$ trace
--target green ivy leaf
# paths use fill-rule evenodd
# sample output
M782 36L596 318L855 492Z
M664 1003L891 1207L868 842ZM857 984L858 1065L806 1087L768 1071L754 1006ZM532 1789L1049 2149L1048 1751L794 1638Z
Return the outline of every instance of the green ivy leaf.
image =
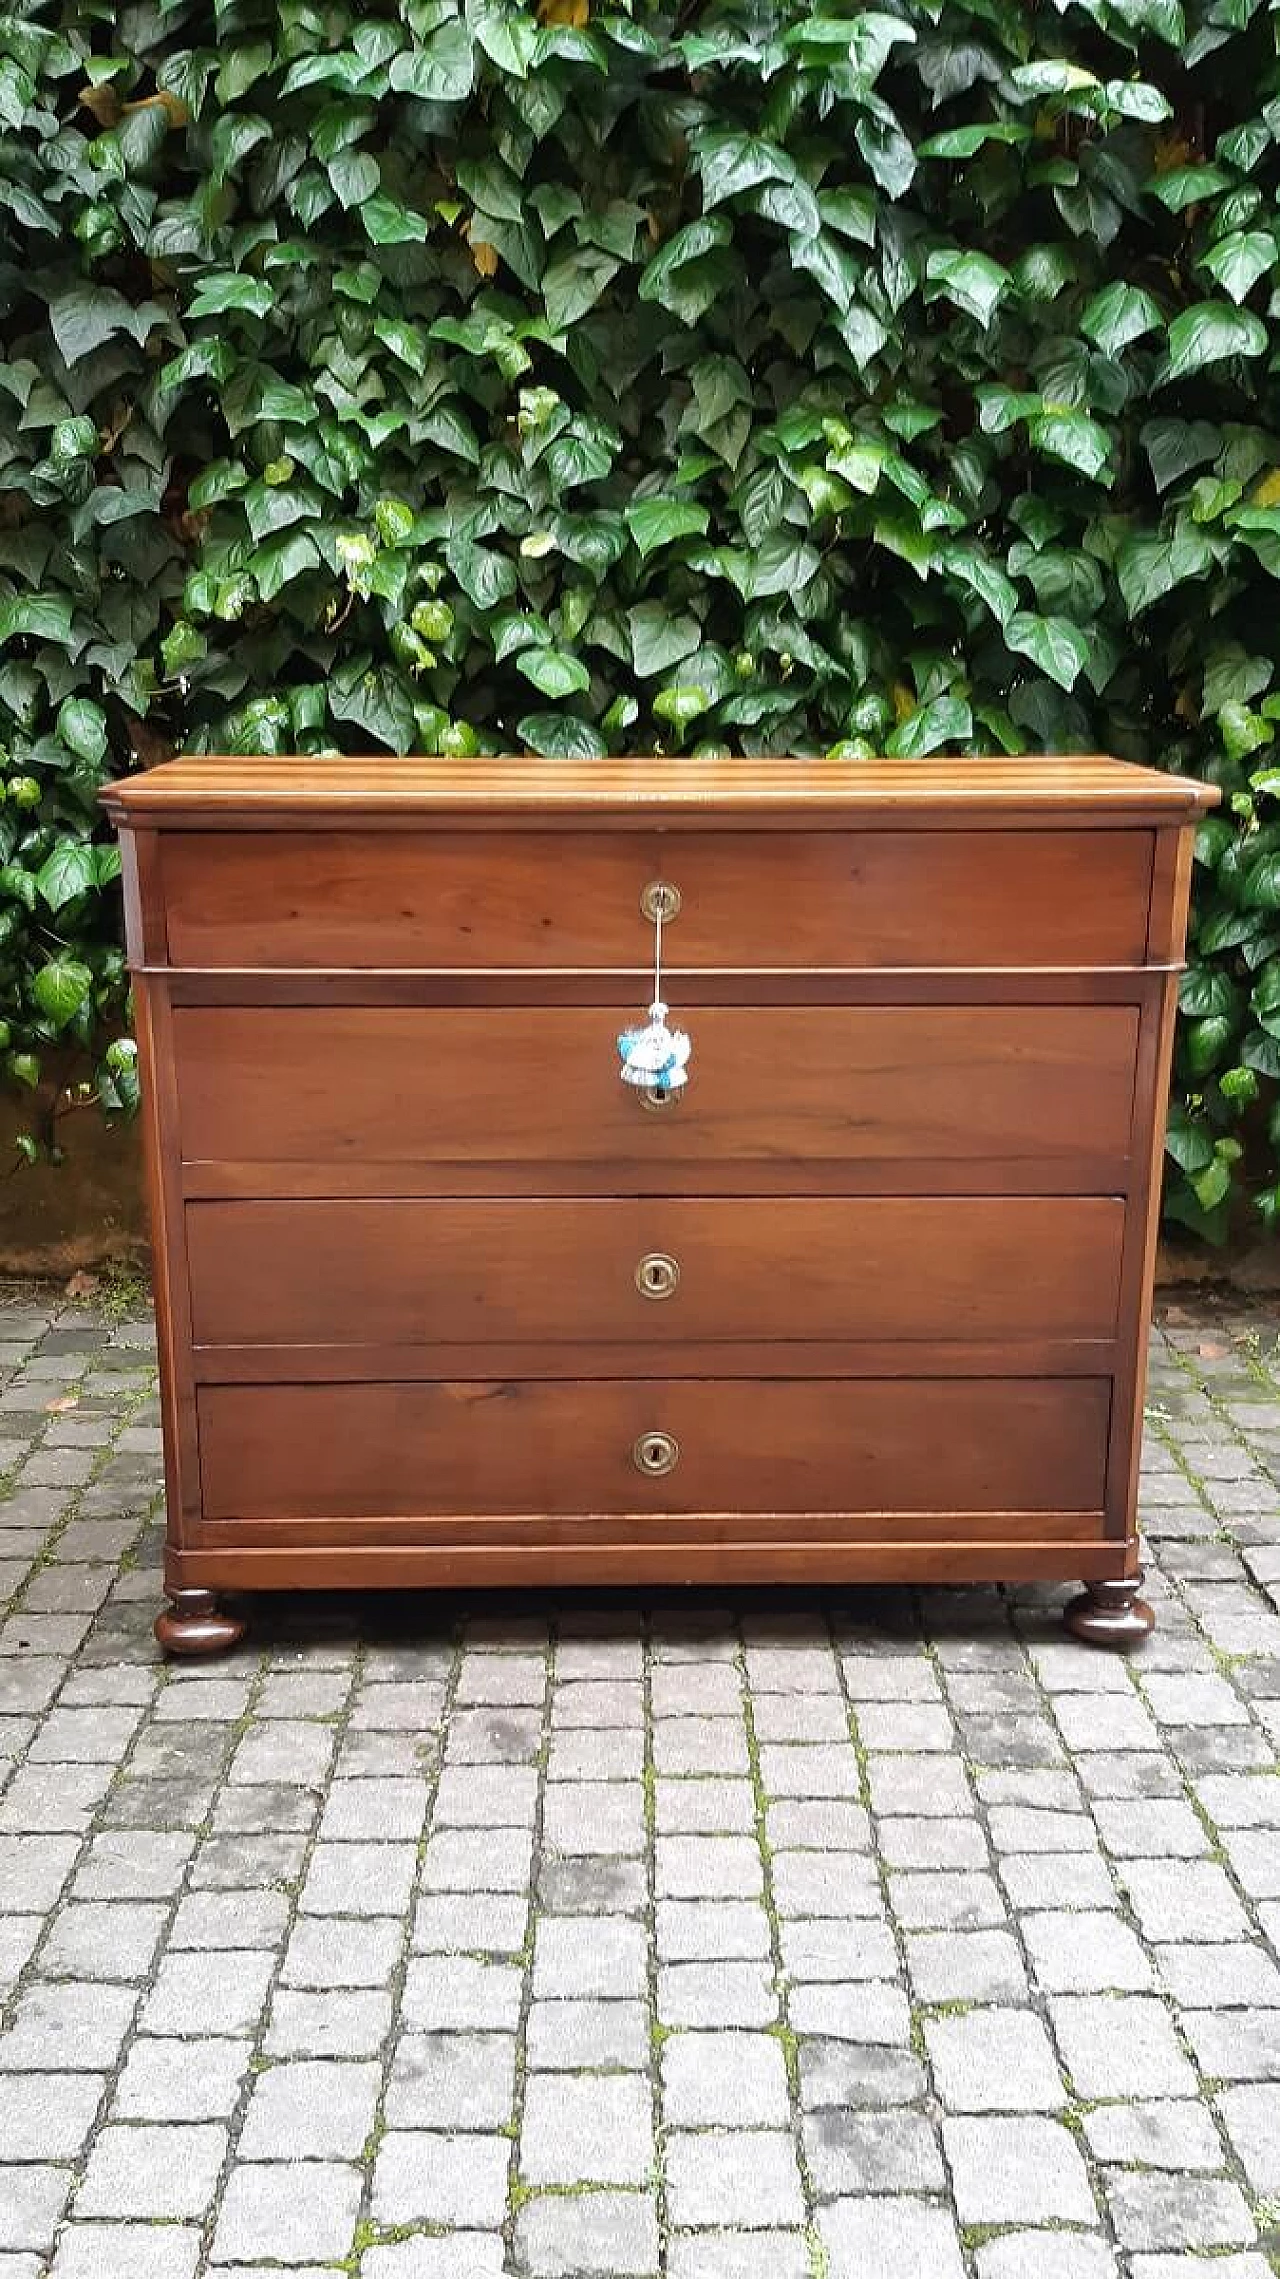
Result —
M579 659L551 647L531 647L516 658L517 670L545 695L557 701L589 688L590 676Z
M1080 316L1080 328L1107 356L1115 356L1134 341L1154 331L1163 331L1165 319L1159 305L1148 291L1120 279L1093 295Z
M604 758L608 749L605 740L592 724L567 714L542 713L526 715L517 724L517 733L523 744L536 755L548 758L584 759Z
M1233 357L1251 358L1264 354L1268 344L1267 328L1258 317L1229 303L1202 302L1184 311L1169 326L1167 355L1154 384L1165 385Z
M43 965L33 976L30 986L32 999L51 1027L57 1031L65 1029L89 998L93 984L92 970L84 963L68 955L61 955Z
M1090 650L1088 638L1081 628L1063 616L1043 616L1020 610L1009 618L1004 627L1004 638L1010 648L1029 657L1061 688L1069 691L1089 662Z
M966 741L972 734L972 712L967 702L952 696L942 696L934 699L911 713L886 741L885 750L890 757L915 758L927 756L949 743Z
M705 507L686 501L653 499L634 503L625 510L625 521L638 552L644 559L661 547L688 536L705 534L709 526L709 512Z

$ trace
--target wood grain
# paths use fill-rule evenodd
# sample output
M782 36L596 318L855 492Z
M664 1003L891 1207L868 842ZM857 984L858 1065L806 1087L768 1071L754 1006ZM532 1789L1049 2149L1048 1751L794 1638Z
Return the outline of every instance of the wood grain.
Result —
M946 831L690 835L686 830L578 836L570 857L554 833L524 833L500 842L479 833L407 830L393 836L355 829L340 834L165 833L163 855L170 952L175 964L193 967L495 969L647 967L654 933L639 904L647 883L662 879L678 888L683 907L664 931L665 960L672 978L711 969L1102 965L1136 963L1145 952L1153 841L1150 832L1006 831L972 839Z
M678 1008L694 1037L695 1060L687 1094L656 1112L619 1081L615 1030L630 1012L530 1008L516 1011L424 1008L179 1008L173 1017L184 1159L276 1162L584 1165L633 1159L655 1177L667 1163L713 1171L719 1163L785 1166L816 1159L868 1164L957 1157L975 1165L994 1155L1062 1166L1081 1156L1127 1153L1132 1117L1136 1014L1122 1006L694 1008Z
M655 1380L579 1384L495 1382L201 1388L197 1394L205 1516L212 1520L340 1519L368 1514L604 1514L637 1508L663 1512L850 1511L1098 1509L1102 1501L1110 1385L1090 1379L833 1384L827 1381L696 1382ZM632 1459L636 1439L653 1431L673 1435L681 1451L674 1470L661 1478L644 1478Z
M675 813L774 828L780 814L854 816L865 827L896 826L903 818L937 818L956 830L1021 815L1045 824L1059 817L1087 816L1092 829L1162 816L1189 819L1215 806L1220 796L1215 787L1101 756L1041 756L839 762L798 758L628 758L585 762L506 757L459 761L380 755L372 758L236 757L191 755L105 787L102 801L113 818L226 823L248 831L331 818L343 829L379 816L396 828L406 814L518 819L522 829L556 829L574 815L596 824L613 815L628 830L649 816Z
M651 1365L686 1341L1108 1338L1115 1329L1124 1207L1115 1198L625 1198L254 1202L189 1204L186 1224L197 1344L269 1347L594 1341L645 1348ZM668 1294L643 1294L667 1269L640 1270L644 1259L673 1259L677 1276Z

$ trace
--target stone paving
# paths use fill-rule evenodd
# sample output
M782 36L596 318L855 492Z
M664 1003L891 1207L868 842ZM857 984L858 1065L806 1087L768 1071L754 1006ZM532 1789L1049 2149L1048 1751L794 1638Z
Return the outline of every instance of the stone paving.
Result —
M177 2279L266 2268L382 2279L587 2279L1263 2279L1280 2268L1280 1361L1276 1317L1171 1313L1153 1351L1143 1505L1159 1631L1132 1664L1066 1642L1054 1622L1057 1591L745 1593L739 1598L265 1601L246 1648L222 1663L162 1667L149 1632L157 1603L159 1448L147 1318L17 1290L0 1309L0 1594L10 1594L0 1641L0 2279Z

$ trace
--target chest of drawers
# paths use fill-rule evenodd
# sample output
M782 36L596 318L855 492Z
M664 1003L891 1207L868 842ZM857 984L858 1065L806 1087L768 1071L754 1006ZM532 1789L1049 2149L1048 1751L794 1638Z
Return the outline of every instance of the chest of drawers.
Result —
M1135 1485L1164 1110L1194 823L1216 795L1200 786L1103 759L956 762L191 760L113 785L105 799L121 829L154 1231L168 1503L165 1646L207 1652L240 1634L216 1595L288 1587L1082 1578L1069 1618L1082 1636L1124 1644L1150 1624L1136 1593ZM694 1045L686 1088L669 1094L621 1083L617 1032L646 1018L656 887L664 887L664 996Z

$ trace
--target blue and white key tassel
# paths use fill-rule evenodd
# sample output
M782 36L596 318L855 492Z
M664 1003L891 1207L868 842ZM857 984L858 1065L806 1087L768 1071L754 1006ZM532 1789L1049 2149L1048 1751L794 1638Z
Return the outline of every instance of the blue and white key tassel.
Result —
M617 1040L622 1065L620 1074L624 1084L664 1096L684 1088L692 1047L687 1032L667 1026L668 1007L661 995L663 905L660 888L654 898L653 921L655 930L654 987L647 1025L622 1031Z

